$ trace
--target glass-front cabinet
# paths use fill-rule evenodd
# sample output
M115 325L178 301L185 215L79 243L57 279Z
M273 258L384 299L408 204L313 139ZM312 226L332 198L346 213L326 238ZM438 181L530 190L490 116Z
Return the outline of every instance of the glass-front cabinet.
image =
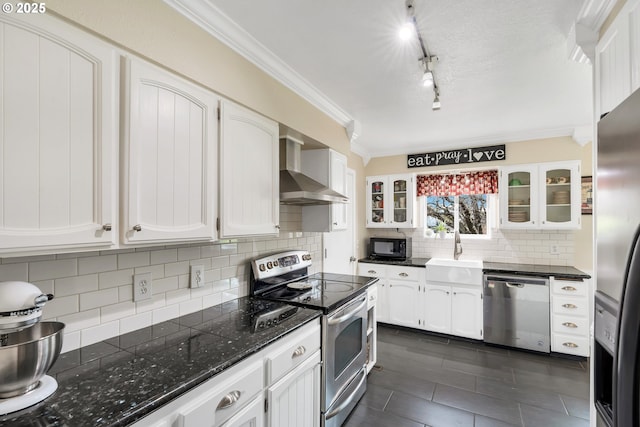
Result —
M414 223L415 195L415 180L413 175L404 174L406 175L392 175L367 177L367 227L372 228L411 228L415 227Z
M560 162L519 165L502 168L500 172L500 227L506 229L575 229L580 227L580 161L566 161Z

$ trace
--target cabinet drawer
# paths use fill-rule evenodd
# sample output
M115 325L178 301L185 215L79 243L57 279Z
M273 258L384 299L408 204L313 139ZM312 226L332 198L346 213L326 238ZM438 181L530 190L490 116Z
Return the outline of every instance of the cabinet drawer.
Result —
M572 281L552 280L551 287L553 293L558 295L577 296L587 296L588 292L588 282L584 281Z
M589 322L587 317L577 316L569 316L557 315L553 314L552 327L554 332L562 334L570 334L584 337L588 337L589 331Z
M371 285L367 290L367 308L368 310L375 306L378 298L378 294L377 285Z
M262 360L258 360L216 384L216 377L208 381L212 384L211 390L205 392L180 410L179 420L182 427L196 427L220 425L238 411L263 389L264 367Z
M552 351L556 352L576 355L585 357L589 355L589 339L586 337L582 337L560 334L553 334L552 339Z
M416 267L405 267L389 266L387 269L387 278L390 280L400 280L419 281L420 274L420 268Z
M369 277L384 278L386 274L386 266L379 264L369 264L359 263L358 268L358 275Z
M320 349L320 326L317 322L312 325L295 332L290 336L284 338L278 346L278 350L268 354L266 359L267 373L267 384L272 384L285 374L302 363L310 356Z
M588 303L587 298L558 297L554 296L552 300L553 300L553 313L558 314L567 314L577 316L583 316L588 317Z

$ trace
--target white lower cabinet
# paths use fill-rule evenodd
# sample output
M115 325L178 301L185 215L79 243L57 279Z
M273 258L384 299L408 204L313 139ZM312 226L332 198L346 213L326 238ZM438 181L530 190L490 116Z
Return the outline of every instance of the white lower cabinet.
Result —
M305 325L234 366L226 370L158 409L134 424L134 427L261 427L267 425L274 427L319 427L321 416L320 408L321 390L320 322L316 320Z
M262 394L260 394L244 408L227 421L222 427L262 427L265 425L264 412L264 402Z
M551 327L551 351L587 357L589 356L589 330L591 322L588 295L590 295L590 279L578 279L572 280L552 278L550 279L551 299L550 321Z
M410 281L389 280L386 298L388 307L388 322L397 325L413 327L417 327L418 291L418 283Z
M320 351L318 350L300 365L267 389L267 427L316 427L320 426L321 360Z
M451 333L451 286L425 285L423 291L424 310L422 312L422 319L419 320L419 326L423 329L441 333Z
M476 339L482 339L482 290L471 287L426 284L424 288L423 296L424 300L424 309L419 323L421 328L429 331Z

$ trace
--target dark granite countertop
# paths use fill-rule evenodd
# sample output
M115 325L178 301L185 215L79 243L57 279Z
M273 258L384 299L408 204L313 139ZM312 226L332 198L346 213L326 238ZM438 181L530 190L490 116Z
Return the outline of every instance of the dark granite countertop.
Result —
M383 264L390 265L403 266L418 267L425 268L425 264L431 258L411 258L404 260L382 259L363 258L359 260L359 262L366 263Z
M546 277L554 276L557 278L577 279L586 278L590 278L591 276L574 267L564 266L554 266L527 264L497 263L489 262L483 262L483 271L488 272L505 273L519 275L524 275Z
M254 300L250 297L245 297L62 354L48 373L58 381L59 387L52 396L35 406L0 418L0 426L25 427L125 426L132 423L187 391L265 347L290 332L321 315L320 311L300 308L295 315L274 327L251 333L250 306Z

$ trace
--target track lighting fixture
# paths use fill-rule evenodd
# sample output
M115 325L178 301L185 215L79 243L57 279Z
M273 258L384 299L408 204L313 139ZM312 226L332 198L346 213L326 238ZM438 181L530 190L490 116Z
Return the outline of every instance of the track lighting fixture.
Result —
M422 55L419 61L422 68L422 86L429 88L433 88L434 92L434 100L432 106L433 110L440 110L439 90L434 71L434 64L438 61L438 57L430 54L426 44L418 28L417 21L415 17L415 11L414 0L406 0L405 4L407 11L407 22L401 27L400 36L403 40L407 40L411 38L415 35L419 43Z

